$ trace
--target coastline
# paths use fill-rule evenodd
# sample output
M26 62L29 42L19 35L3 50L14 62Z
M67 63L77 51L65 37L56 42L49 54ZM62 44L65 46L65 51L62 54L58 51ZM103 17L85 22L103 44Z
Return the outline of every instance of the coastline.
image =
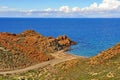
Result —
M74 58L87 58L87 57L75 55L67 52L65 50L62 50L58 51L54 53L51 54L53 57L61 59L68 58L68 59L71 58L69 59Z

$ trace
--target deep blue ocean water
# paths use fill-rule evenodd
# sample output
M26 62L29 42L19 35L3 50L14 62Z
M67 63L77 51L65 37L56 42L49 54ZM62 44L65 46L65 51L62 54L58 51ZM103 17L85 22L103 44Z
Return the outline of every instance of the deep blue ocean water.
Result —
M77 42L78 44L71 47L74 50L69 51L69 53L70 53L82 56L86 56L88 57L93 56L106 49L111 47L117 43L120 42L120 18L48 18L50 19L46 18L0 18L0 32L7 32L16 33L20 33L25 30L30 29L32 29L46 36L52 36L56 37L60 35L66 35L72 39L73 40Z

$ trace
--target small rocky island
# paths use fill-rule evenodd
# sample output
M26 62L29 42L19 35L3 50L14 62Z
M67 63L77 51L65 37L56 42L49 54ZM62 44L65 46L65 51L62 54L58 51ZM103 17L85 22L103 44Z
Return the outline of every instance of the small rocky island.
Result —
M53 57L50 53L52 53L62 50L67 49L72 45L77 43L69 39L66 35L57 37L58 38L50 37L52 36L47 37L42 35L38 33L33 30L27 30L19 34L13 34L5 32L0 33L0 71L6 71L18 69L24 68L41 62L48 61L52 59L54 59L54 55Z

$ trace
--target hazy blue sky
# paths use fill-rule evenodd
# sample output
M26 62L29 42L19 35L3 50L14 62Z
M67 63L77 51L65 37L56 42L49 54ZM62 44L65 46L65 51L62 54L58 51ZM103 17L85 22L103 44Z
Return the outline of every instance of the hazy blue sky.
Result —
M120 0L0 0L0 17L83 17L81 18L86 17L120 17Z
M16 8L31 9L41 9L50 8L48 7L53 8L58 8L62 6L66 6L75 7L75 6L83 8L82 7L90 6L89 5L93 3L95 3L93 2L99 3L102 1L100 0L0 0L0 6L6 6Z

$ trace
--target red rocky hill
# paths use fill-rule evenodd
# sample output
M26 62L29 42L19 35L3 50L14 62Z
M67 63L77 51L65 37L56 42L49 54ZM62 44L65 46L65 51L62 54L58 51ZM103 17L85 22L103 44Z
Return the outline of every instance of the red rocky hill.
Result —
M90 63L93 64L101 64L106 62L107 61L112 60L112 58L113 58L120 55L120 43L118 43L118 44L104 51L103 51L97 55L93 57L90 58Z
M45 61L55 58L48 53L50 53L57 52L55 51L61 50L67 48L71 45L75 44L76 43L72 41L66 36L60 36L57 38L50 37L46 37L38 33L37 33L33 30L27 30L19 34L13 34L5 32L0 33L0 47L2 51L4 48L4 52L5 50L9 50L10 54L11 52L13 56L14 55L19 55L15 53L24 54L22 55L27 56L28 59L32 61L39 62ZM15 58L14 61L16 61ZM18 57L20 56L16 56Z

